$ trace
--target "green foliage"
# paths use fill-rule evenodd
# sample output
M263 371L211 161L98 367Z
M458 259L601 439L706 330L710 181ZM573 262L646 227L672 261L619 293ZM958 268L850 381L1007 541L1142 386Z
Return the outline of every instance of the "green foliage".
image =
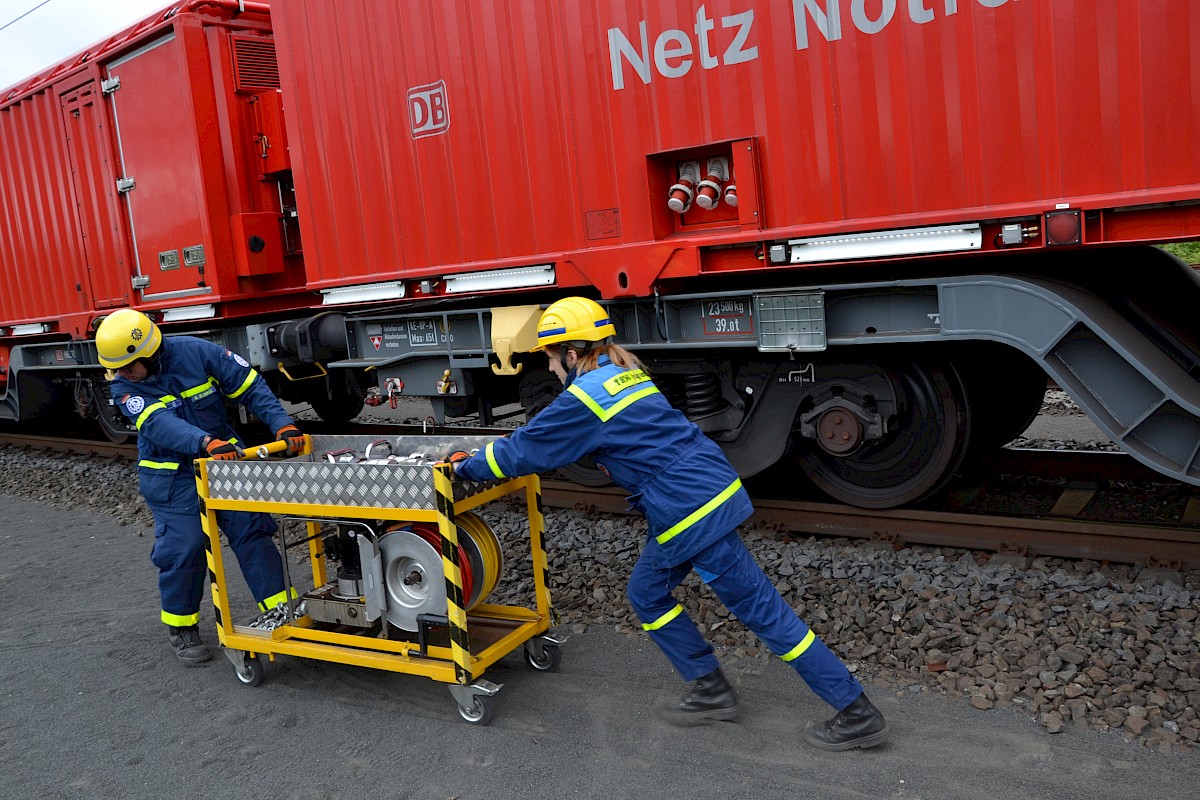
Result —
M1200 242L1184 242L1158 245L1163 249L1179 258L1185 262L1191 264L1200 264Z

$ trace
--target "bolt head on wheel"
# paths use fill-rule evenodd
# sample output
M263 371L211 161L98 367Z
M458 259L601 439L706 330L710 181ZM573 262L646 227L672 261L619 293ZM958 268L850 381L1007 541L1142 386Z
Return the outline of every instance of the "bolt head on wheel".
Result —
M863 425L851 411L840 409L831 409L820 416L816 424L817 441L824 450L836 455L852 452L860 446L863 440Z

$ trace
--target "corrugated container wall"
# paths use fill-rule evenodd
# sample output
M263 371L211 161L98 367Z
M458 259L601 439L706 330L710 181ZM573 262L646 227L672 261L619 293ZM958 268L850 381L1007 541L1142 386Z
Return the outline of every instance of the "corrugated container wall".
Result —
M360 1L276 0L272 8L297 177L309 282L314 287L548 260L561 256L559 283L570 283L569 260L609 296L643 289L699 236L709 243L884 228L1047 211L1059 203L1147 203L1200 197L1200 154L1193 135L1200 126L1200 4L1191 0L887 0L871 3L831 0L638 1L424 0L395 4ZM664 202L681 161L728 155L742 200L738 208L673 215ZM613 245L626 245L619 259L646 281L622 288L609 279Z
M17 87L0 104L0 326L87 338L96 317L125 305L182 319L257 313L277 305L294 306L285 293L304 291L303 269L298 253L288 251L280 187L289 181L283 140L264 135L280 108L277 71L265 13L241 14L236 4L205 4L160 12Z
M81 289L87 277L81 254L72 189L71 164L58 157L62 136L57 98L41 93L27 97L21 103L0 108L0 189L4 213L0 214L0 320L16 325L89 307L88 297ZM41 170L18 169L23 164L41 164Z

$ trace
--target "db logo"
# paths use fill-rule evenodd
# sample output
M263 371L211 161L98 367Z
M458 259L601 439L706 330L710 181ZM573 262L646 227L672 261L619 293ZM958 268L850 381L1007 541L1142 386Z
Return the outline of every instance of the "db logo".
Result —
M409 88L407 95L413 139L443 133L449 128L450 122L447 101L446 86L444 81Z

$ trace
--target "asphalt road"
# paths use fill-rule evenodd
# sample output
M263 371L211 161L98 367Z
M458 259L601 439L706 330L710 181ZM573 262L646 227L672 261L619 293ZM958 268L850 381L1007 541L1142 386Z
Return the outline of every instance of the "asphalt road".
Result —
M680 689L667 664L648 641L594 626L575 632L563 647L563 669L552 674L527 671L516 653L483 676L504 685L490 727L463 723L445 686L424 678L285 657L267 665L267 680L256 689L240 685L224 657L190 670L175 661L157 617L156 573L148 558L150 532L116 525L105 517L0 496L0 796L24 800L208 798L328 799L567 798L991 798L1121 799L1195 797L1200 781L1200 753L1159 753L1126 743L1116 734L1072 731L1051 735L1013 709L977 712L960 699L867 686L892 726L892 743L868 752L826 753L807 748L798 736L806 720L829 715L826 708L781 661L745 658L724 663L740 691L743 721L688 729L671 728L653 716L653 704ZM212 615L206 599L202 630L211 631Z

